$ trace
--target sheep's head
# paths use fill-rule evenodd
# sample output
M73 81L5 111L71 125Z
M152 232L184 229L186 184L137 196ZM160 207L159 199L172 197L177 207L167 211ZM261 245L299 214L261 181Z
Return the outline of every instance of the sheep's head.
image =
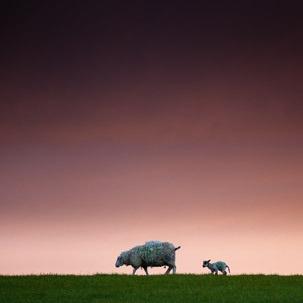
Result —
M119 255L115 264L116 267L119 267L123 265L123 263L121 255L120 256Z
M209 263L211 260L207 260L209 261L203 261L203 265L201 266L206 267L207 267Z
M119 255L121 256L118 256L115 266L118 267L119 267L125 264L125 252L123 252Z

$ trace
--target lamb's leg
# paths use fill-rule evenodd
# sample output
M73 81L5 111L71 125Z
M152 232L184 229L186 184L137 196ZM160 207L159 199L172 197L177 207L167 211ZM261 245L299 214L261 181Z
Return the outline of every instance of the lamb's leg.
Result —
M225 264L222 269L222 272L225 276L227 273Z
M176 274L176 266L174 266L173 269L173 274Z
M138 268L135 268L134 266L132 275L135 275L135 273Z
M171 266L169 266L169 267L165 273L165 274L169 274L169 273L173 267Z
M148 272L147 267L143 267L144 270L147 276L149 275Z

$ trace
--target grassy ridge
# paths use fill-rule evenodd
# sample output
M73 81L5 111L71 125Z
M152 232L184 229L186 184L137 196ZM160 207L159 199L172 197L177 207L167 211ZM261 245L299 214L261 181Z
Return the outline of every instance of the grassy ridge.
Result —
M303 301L303 276L253 275L225 276L197 275L181 275L132 276L122 275L103 275L83 276L63 275L0 276L0 303L23 303L74 302L91 302L96 303L107 302L111 303L126 302L210 302L289 302L294 303Z

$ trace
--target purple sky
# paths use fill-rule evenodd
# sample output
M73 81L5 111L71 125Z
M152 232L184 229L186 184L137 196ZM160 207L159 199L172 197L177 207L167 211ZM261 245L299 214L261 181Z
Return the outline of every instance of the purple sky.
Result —
M32 2L8 7L3 11L5 26L1 52L3 60L0 75L0 179L1 185L0 204L1 236L3 247L0 260L1 274L14 274L51 272L64 273L91 273L98 272L131 273L130 268L116 269L113 264L120 252L149 240L169 241L182 246L177 255L178 272L202 273L202 259L222 259L230 265L233 273L303 273L302 219L303 211L303 149L302 28L301 8L289 2L281 4L276 1L243 3L220 1L188 3L175 2L174 6L120 1L104 1L92 4L86 2L75 4L64 1L40 4Z

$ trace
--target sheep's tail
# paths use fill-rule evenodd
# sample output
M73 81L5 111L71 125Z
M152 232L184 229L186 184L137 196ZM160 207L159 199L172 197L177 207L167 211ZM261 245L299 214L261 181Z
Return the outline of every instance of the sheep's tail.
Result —
M175 248L175 251L181 248L181 246L177 246L179 247Z
M230 273L230 269L228 265L225 266L228 268L229 273Z

